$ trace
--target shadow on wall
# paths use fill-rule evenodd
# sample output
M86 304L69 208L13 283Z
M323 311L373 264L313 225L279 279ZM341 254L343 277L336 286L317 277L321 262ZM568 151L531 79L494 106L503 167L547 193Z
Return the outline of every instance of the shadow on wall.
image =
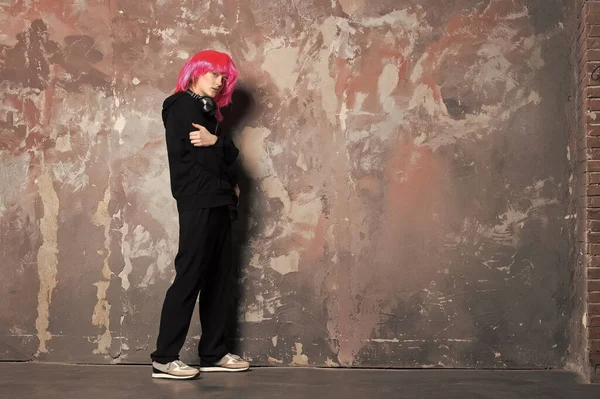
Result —
M256 191L247 171L243 168L239 159L235 167L241 192L238 208L238 220L232 225L232 235L234 267L232 278L233 293L229 310L230 314L227 332L228 347L234 353L241 353L243 349L241 345L242 332L238 322L238 315L241 309L243 296L243 287L241 283L242 271L244 264L243 250L248 244L250 224L249 208L253 201L252 196ZM250 89L239 83L232 96L232 103L222 110L223 118L221 125L222 131L233 136L235 142L255 109L256 100Z

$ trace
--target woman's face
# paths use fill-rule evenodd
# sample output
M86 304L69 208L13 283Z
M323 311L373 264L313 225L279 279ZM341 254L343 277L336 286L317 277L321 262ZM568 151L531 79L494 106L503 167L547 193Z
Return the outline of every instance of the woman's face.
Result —
M207 73L199 77L191 89L196 93L203 96L208 96L212 98L216 97L221 90L224 86L227 78L225 75L218 72L207 72Z

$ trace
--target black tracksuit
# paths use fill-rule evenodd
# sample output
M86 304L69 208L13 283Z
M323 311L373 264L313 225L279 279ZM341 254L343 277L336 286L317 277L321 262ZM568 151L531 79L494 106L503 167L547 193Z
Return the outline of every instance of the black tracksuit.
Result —
M236 206L237 200L234 190L235 176L231 167L239 152L229 136L218 134L218 123L215 117L203 112L198 100L185 92L178 92L167 98L163 105L162 118L165 127L172 195L176 199L179 218L179 248L175 260L176 276L166 295L162 310L156 351L151 354L152 361L164 363L179 359L179 353L185 341L196 301L200 292L200 314L202 333L198 348L198 353L202 364L211 365L227 353L224 337L230 299L230 277L232 265L230 208ZM195 147L190 143L189 132L197 130L191 123L202 125L218 137L217 143L209 147Z

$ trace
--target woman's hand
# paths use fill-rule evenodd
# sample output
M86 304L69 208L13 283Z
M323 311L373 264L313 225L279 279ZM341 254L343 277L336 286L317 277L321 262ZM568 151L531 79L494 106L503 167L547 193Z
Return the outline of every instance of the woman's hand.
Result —
M193 123L192 125L199 130L193 131L189 133L189 137L192 144L197 147L206 147L211 146L215 144L217 140L217 136L212 134L203 126Z

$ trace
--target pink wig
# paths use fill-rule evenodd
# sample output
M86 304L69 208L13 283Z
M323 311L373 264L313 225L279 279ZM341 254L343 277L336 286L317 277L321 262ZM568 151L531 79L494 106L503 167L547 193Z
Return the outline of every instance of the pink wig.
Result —
M186 62L180 71L175 92L184 91L188 89L199 77L209 72L216 72L225 75L226 81L224 86L214 99L219 108L230 104L235 84L238 78L238 72L230 56L224 53L212 50L205 50L197 53ZM217 115L218 121L222 120L221 110L217 110Z

